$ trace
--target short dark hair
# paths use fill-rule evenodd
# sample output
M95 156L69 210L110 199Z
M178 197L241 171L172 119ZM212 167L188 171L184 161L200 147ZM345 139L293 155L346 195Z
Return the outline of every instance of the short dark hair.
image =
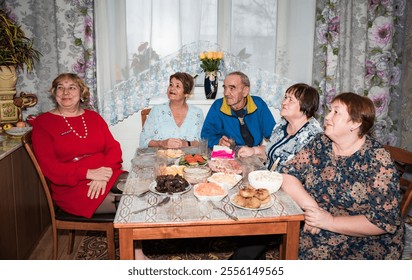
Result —
M169 82L174 78L182 82L185 95L186 94L190 94L192 91L194 84L194 79L190 74L183 72L177 72L169 77Z
M230 73L226 76L236 75L240 77L241 81L241 83L245 86L250 88L250 81L247 75L242 72L238 71L235 71Z
M304 113L308 118L314 117L317 110L319 106L319 99L320 99L318 91L313 87L304 83L298 83L289 87L286 91L286 93L293 93L293 94L299 102L300 106L300 111Z
M352 121L361 123L358 135L362 137L367 134L371 135L375 120L375 107L371 99L365 96L363 96L350 92L347 92L339 94L332 99L332 103L336 101L343 103L347 106L347 110Z

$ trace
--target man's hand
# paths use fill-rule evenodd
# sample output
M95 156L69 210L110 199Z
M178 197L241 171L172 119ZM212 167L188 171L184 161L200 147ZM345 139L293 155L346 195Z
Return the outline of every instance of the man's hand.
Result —
M231 147L229 148L234 149L235 145L236 145L235 140L230 138L226 136L221 136L223 137L219 140L218 144L221 146Z

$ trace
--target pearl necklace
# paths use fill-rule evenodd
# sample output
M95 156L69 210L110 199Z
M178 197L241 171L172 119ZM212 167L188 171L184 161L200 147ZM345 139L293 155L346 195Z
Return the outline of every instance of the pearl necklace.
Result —
M84 128L85 133L84 136L79 135L76 130L72 127L65 116L61 113L59 109L58 110L60 114L63 118L65 122L69 128L75 135L81 139L85 139L87 137L88 133L88 131L86 123L83 114L84 116L84 112L82 115L81 113L81 117Z

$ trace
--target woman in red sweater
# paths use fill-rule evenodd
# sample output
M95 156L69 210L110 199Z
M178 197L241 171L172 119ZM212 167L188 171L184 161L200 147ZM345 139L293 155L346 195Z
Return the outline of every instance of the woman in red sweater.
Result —
M90 94L87 85L75 74L65 73L58 76L52 83L51 94L56 103L56 108L37 117L33 124L33 146L36 156L45 175L51 182L52 197L56 204L65 211L72 214L89 218L95 213L114 213L116 210L114 202L114 196L110 196L110 191L119 176L126 171L121 170L122 158L122 153L120 145L113 137L106 123L100 115L93 111L83 109L81 105L89 99Z
M33 123L33 148L40 165L45 175L51 183L52 197L55 203L65 211L72 214L89 218L95 213L116 213L115 199L111 191L120 192L116 187L118 178L127 177L127 172L122 170L122 153L120 145L113 137L104 119L96 112L84 109L82 104L86 104L90 96L89 89L82 79L75 74L69 73L62 73L52 82L51 95L56 103L56 108L37 117ZM136 249L136 258L146 259L140 247Z

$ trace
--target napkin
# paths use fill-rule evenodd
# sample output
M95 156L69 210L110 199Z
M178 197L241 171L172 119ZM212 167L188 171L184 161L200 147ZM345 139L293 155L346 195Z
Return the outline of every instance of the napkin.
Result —
M211 158L214 159L218 158L221 159L234 159L235 152L231 149L225 146L223 146L215 145L211 154Z

